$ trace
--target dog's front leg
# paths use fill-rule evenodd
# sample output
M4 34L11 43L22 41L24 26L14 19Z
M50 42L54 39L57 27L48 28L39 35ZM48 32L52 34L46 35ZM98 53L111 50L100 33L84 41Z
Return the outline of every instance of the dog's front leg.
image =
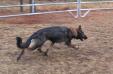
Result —
M66 44L67 46L75 49L79 49L79 45L78 47L75 45L71 44L71 40L67 41Z

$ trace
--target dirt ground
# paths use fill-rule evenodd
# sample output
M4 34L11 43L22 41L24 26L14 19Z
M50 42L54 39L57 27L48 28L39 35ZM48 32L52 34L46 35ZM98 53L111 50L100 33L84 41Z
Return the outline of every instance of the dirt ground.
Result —
M95 12L91 12L88 16L84 18L80 18L76 19L71 16L71 15L66 13L56 14L50 14L40 15L30 16L14 17L10 18L0 19L0 74L113 74L113 11L103 11L97 12L99 11ZM78 40L73 40L72 43L73 44L79 45L79 50L76 50L68 47L63 44L64 43L59 44L55 44L53 48L49 51L49 56L47 57L41 56L43 55L36 51L31 52L27 50L18 63L16 60L17 57L21 51L21 49L18 49L16 46L16 42L15 37L18 36L22 37L24 42L33 32L45 27L52 26L68 26L77 27L78 25L82 25L83 29L87 35L88 37L88 39L82 42Z

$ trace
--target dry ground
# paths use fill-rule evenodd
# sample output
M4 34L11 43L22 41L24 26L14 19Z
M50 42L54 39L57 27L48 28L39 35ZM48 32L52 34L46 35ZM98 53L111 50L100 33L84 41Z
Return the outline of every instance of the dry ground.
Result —
M58 14L49 14L43 15L29 16L17 17L2 19L0 19L0 74L113 74L113 11L106 12L102 11L100 12L94 12L90 13L87 17L83 18L74 19L73 17L68 14L64 13ZM65 26L70 26L77 27L78 25L82 25L84 30L86 33L89 39L83 42L77 40L73 40L72 43L75 44L79 45L80 49L78 50L73 49L66 46L62 44L57 44L50 50L49 55L48 57L41 56L43 55L36 51L32 52L30 52L26 50L26 53L24 54L19 62L16 61L16 57L17 57L21 50L16 47L15 42L15 37L17 36L21 36L24 40L35 31L41 28L47 27L50 26L56 26L54 25Z

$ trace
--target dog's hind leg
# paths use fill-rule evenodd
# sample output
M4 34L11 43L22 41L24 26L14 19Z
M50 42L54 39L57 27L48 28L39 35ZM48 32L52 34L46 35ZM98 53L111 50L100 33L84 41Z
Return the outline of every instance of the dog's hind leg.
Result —
M44 51L41 50L41 47L37 47L39 48L37 49L40 53Z
M23 54L24 54L25 50L23 49L17 58L17 62L18 62Z
M48 56L48 51L53 47L54 43L53 41L50 45L50 47L44 52L44 56Z

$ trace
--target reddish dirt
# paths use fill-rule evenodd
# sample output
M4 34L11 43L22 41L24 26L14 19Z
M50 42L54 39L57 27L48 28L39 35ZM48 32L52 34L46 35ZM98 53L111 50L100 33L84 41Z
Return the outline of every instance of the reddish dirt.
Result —
M10 18L0 19L0 74L112 74L113 72L113 12L111 11L98 11L96 12L91 12L87 17L83 18L76 18L78 19L73 18L70 14L65 13L57 14L50 14L40 15L30 16L14 17ZM16 61L16 57L17 57L21 50L17 48L15 44L16 44L15 37L18 36L22 37L24 42L26 40L28 36L29 36L38 29L50 26L68 26L77 27L78 25L82 25L83 29L84 30L88 37L88 39L82 42L78 40L74 40L73 39L72 44L76 44L80 46L79 50L76 50L68 47L63 44L55 44L53 48L49 51L49 56L47 57L41 56L43 55L36 51L31 52L27 50L25 52L25 54L24 54L19 62ZM44 47L45 50L49 43L48 44L47 42L47 46Z

